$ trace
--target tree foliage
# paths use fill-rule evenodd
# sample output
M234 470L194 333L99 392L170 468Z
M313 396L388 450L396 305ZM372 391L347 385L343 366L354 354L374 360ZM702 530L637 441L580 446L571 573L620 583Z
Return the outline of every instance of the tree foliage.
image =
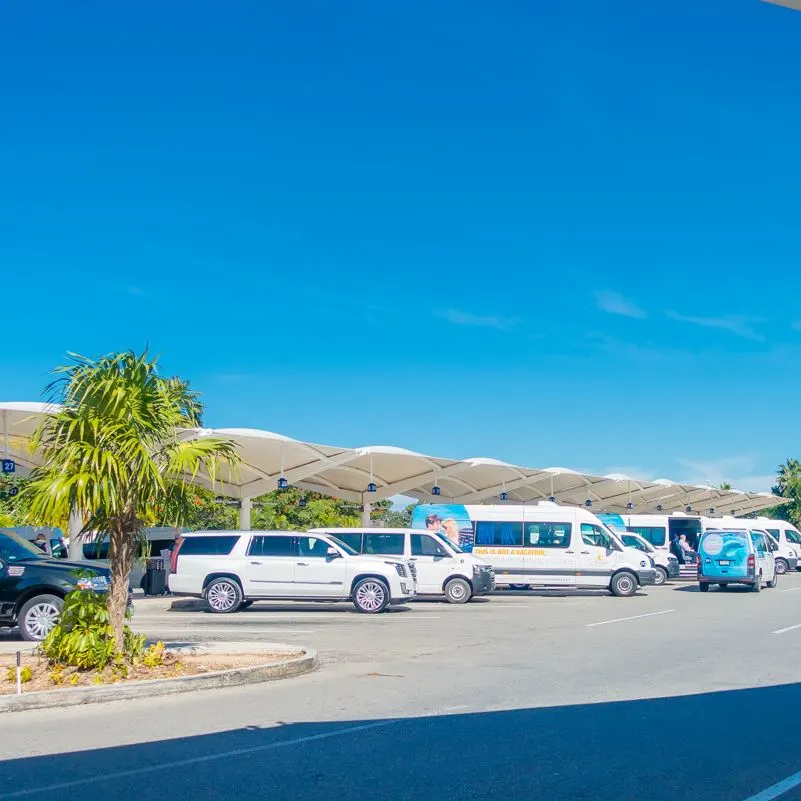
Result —
M91 359L72 354L70 363L56 370L56 378L47 390L48 400L61 406L56 413L45 416L33 437L33 446L37 448L43 465L33 471L24 494L30 504L30 515L43 524L56 525L68 517L71 509L80 510L86 517L85 530L109 531L112 584L107 601L117 650L121 650L129 580L140 530L152 520L154 508L172 525L182 525L191 506L192 482L202 469L214 482L223 463L235 464L237 460L234 443L216 438L186 439L179 434L183 430L200 426L203 407L197 394L181 379L160 377L155 359L129 351Z
M772 489L773 493L790 499L790 503L780 505L764 511L761 515L790 522L797 526L801 525L801 461L791 458L778 467L777 483Z

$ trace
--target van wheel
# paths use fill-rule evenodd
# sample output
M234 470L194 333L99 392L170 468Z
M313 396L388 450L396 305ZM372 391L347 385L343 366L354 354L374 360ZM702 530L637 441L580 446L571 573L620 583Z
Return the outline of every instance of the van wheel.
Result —
M709 590L709 584L705 582L701 583L700 582L698 588L700 593L707 593Z
M757 578L752 586L752 591L757 593L761 591L762 587L762 575L760 574Z
M657 566L656 569L655 585L658 586L664 585L668 579L668 574L666 569L661 566Z
M204 595L209 611L213 613L225 614L239 611L240 606L243 600L242 591L237 581L229 578L219 578L211 581L206 588Z
M772 589L777 587L778 580L778 571L774 573L774 576L772 580L767 582L767 587Z
M472 590L469 583L465 580L460 578L453 578L446 583L445 590L445 597L448 602L454 604L463 604L470 600L472 594Z
M777 575L783 575L788 572L789 566L785 559L780 558L775 561L775 571Z
M353 602L357 610L362 613L369 614L374 614L382 612L388 606L390 599L390 593L386 584L381 580L374 578L365 578L356 583L353 592Z
M33 597L23 605L20 611L17 623L23 640L37 642L44 640L56 624L63 608L63 600L57 596L47 594Z
M629 597L635 594L638 584L634 575L627 571L623 571L613 576L610 585L610 590L612 594L618 597Z

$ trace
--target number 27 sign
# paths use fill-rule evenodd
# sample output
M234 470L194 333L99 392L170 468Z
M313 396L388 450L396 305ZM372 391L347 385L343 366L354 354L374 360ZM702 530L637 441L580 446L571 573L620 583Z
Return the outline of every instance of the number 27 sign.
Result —
M10 459L2 459L2 473L6 474L15 472L16 466L15 462Z

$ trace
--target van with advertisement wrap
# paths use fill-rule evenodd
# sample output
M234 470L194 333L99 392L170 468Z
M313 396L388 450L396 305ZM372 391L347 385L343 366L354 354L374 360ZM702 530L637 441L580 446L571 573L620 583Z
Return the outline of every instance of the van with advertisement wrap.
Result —
M753 592L760 592L762 587L775 588L777 584L775 561L767 533L758 529L739 528L731 529L724 527L719 529L709 528L704 531L698 547L699 559L698 573L699 591L703 593L708 592L711 585L715 584L724 589L732 584L744 584L750 587Z
M487 594L495 589L495 578L492 566L484 560L473 554L464 552L459 546L441 533L399 528L328 528L312 529L310 533L323 533L331 535L346 543L358 553L371 556L389 556L402 557L411 564L416 574L417 594L421 596L444 596L449 603L458 604L466 603L473 597Z
M546 587L605 588L617 596L633 596L640 586L656 584L656 572L653 560L648 555L624 546L618 537L587 509L561 506L547 501L535 505L488 505L420 504L414 508L411 527L443 535L464 551L475 555L492 565L498 584Z

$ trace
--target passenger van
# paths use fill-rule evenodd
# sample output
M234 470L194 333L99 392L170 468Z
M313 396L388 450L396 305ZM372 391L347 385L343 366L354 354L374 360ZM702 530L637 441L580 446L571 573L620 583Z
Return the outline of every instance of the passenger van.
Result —
M444 595L448 602L456 604L465 603L475 596L487 594L495 589L495 577L492 565L471 553L467 553L440 533L398 528L315 528L310 533L323 533L331 535L346 543L359 554L374 556L386 555L400 557L411 563L416 572L417 595Z
M536 505L474 505L420 504L415 507L412 519L412 528L440 533L464 550L484 559L492 565L499 584L513 585L556 586L580 588L605 588L618 596L633 596L639 586L655 584L656 580L654 562L647 555L625 547L617 536L587 509L542 502Z
M702 518L704 528L722 528L734 530L748 530L753 527L766 531L769 536L769 544L774 554L777 575L782 575L791 570L796 570L798 566L798 546L791 545L786 537L779 539L785 532L784 526L788 526L793 531L789 524L780 525L780 521L756 520L724 516L719 518Z
M160 557L173 548L176 538L182 533L182 529L167 527L144 528L141 533L142 539L137 545L135 559L130 578L130 587L144 589L144 579L147 559ZM93 533L82 539L83 560L105 567L110 567L109 554L109 535ZM169 556L164 566L165 570L169 571Z
M731 584L744 584L750 586L753 592L759 592L764 584L769 588L775 588L777 584L774 556L769 544L766 532L755 529L742 529L730 530L724 527L720 529L706 529L701 537L698 550L699 556L698 579L700 592L707 593L711 584L718 584L722 589Z
M754 525L766 531L778 542L780 549L779 554L780 558L784 553L784 547L794 552L788 555L796 557L796 569L801 570L801 534L790 522L760 517L749 521ZM788 567L793 570L793 565L788 560ZM777 563L777 572L781 572L780 567Z
M623 521L628 530L641 536L657 548L667 549L674 554L679 562L683 563L683 555L679 552L678 543L681 535L685 535L688 542L693 550L697 550L698 542L703 529L700 516L679 513L669 514L622 515Z
M680 574L679 564L677 558L664 549L658 549L639 535L626 529L621 516L617 514L599 513L598 518L614 532L620 539L624 546L634 548L645 553L655 562L656 574L656 586L664 585L669 579L679 578Z

